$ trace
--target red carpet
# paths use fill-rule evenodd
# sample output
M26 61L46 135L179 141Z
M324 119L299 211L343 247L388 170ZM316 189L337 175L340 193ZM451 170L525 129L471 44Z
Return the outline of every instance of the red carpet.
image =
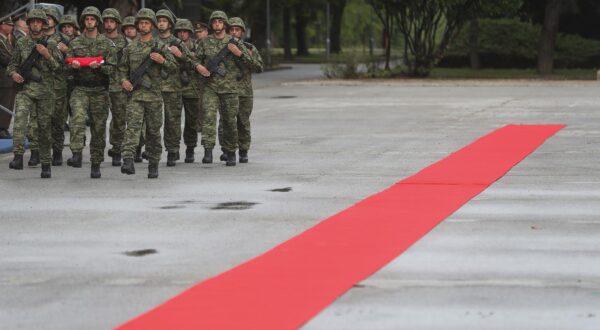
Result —
M355 284L368 277L391 261L476 195L480 193L563 127L565 125L509 125L490 133L455 153L380 193L376 194L325 220L301 234L283 243L262 255L213 278L203 281L154 309L122 325L119 329L294 329L304 324Z

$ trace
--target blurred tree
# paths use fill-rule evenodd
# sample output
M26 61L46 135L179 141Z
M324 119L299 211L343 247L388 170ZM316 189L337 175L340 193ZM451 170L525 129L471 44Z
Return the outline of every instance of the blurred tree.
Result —
M542 30L539 42L538 61L538 72L543 75L551 74L553 72L554 62L554 53L556 41L561 15L568 10L574 10L576 5L574 0L545 0L544 15Z
M341 33L343 18L344 9L346 5L347 1L345 0L330 0L331 22L331 31L330 29L331 37L331 49L330 49L332 53L341 53Z
M399 0L368 0L368 1L372 7L374 12L378 18L382 25L382 40L385 56L385 70L390 70L391 47L393 26L394 17L397 11L396 4Z

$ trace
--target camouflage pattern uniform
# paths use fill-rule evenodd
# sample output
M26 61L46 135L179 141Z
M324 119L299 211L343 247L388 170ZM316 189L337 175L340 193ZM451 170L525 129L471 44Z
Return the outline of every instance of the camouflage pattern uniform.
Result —
M194 160L194 149L197 145L198 139L198 122L201 109L200 102L200 98L203 86L193 68L193 63L184 63L181 68L182 72L185 72L187 79L182 79L182 93L185 117L185 122L183 136L184 143L187 147L186 152L186 162L191 164ZM178 19L175 26L175 31L182 30L189 31L190 35L193 35L193 27L190 21L186 19ZM183 44L192 52L189 55L194 63L196 60L195 55L196 45L190 37L190 39Z
M150 53L153 46L161 50L160 54L164 57L165 61L162 65L154 62L143 76L152 85L148 88L140 86L134 90L127 107L127 126L123 151L124 164L121 169L122 173L134 174L133 157L140 140L140 133L142 129L142 123L146 122L146 150L149 166L157 166L161 156L162 150L160 130L163 122L162 103L162 84L161 71L163 70L171 75L176 74L176 63L167 46L162 41L155 39L148 42L144 42L139 39L134 40L125 48L119 67L119 80L121 84L125 81L130 79L130 74L143 63ZM156 21L153 10L146 8L140 10L136 16L136 24L141 19L150 19L156 27Z
M16 98L16 107L13 132L14 144L13 151L16 157L10 165L11 168L22 169L22 158L24 151L24 141L29 117L37 123L36 128L39 141L39 149L42 166L42 178L50 178L51 152L50 154L52 140L51 131L52 116L54 109L54 72L59 69L59 64L62 60L62 56L58 50L54 41L49 40L47 47L51 55L51 59L42 58L33 68L33 73L41 77L41 82L29 81L24 82L23 90L18 92ZM19 67L27 58L34 49L36 44L39 40L35 40L29 35L18 40L12 58L7 68L7 75L11 76L14 72L19 73ZM39 19L46 22L46 15L42 9L32 9L28 14L27 23L33 19Z
M249 43L244 43L251 55L251 61L244 64L240 61L236 59L240 65L242 75L240 80L239 99L239 107L237 119L239 158L240 163L246 163L248 160L248 151L250 147L251 139L251 132L250 117L253 107L253 98L252 73L259 73L263 71L263 61L259 52L255 46ZM241 28L245 31L245 25L242 19L237 17L233 17L229 19L230 27L236 26ZM222 118L220 118L218 131L219 135L219 141L223 141L223 125Z
M126 116L127 96L123 91L121 86L117 78L118 73L115 69L113 73L110 77L109 91L110 103L110 108L112 117L110 122L109 135L109 141L113 148L109 150L109 156L113 157L112 166L121 166L121 157L122 147L124 139L126 126ZM119 34L115 39L109 39L115 44L117 53L117 66L122 57L123 49L130 43L123 35ZM117 10L113 8L108 8L103 11L102 16L103 20L108 18L112 18L119 24L121 24L121 17Z
M6 76L6 69L12 57L13 47L9 42L8 37L0 32L0 104L10 110L13 110L15 97L15 91L12 79ZM12 117L11 115L0 110L0 133L7 133L11 122ZM8 23L12 23L12 20L9 18L5 20Z
M238 133L237 128L237 116L239 104L238 94L240 85L238 79L242 74L233 59L234 55L229 55L225 61L219 64L226 72L225 77L214 73L206 79L203 97L203 107L205 111L205 115L202 130L202 144L205 149L205 157L202 162L209 162L207 155L211 155L216 141L217 111L223 118L223 136L222 147L229 157L227 165L235 165L235 152L237 148ZM225 47L227 47L232 37L226 34L223 39L218 39L212 34L198 43L198 48L196 52L197 64L205 65ZM245 46L241 42L238 46L243 54L238 60L242 63L248 63L252 61ZM211 14L210 22L218 18L227 22L227 17L224 12L217 11Z
M108 95L109 77L116 68L116 48L113 42L100 33L94 38L87 38L85 33L71 41L67 57L92 57L103 56L104 62L99 69L93 69L89 67L83 67L73 70L75 77L75 87L71 95L70 104L73 113L70 122L71 137L70 146L74 157L68 161L69 166L81 167L81 153L84 146L84 141L86 126L85 120L86 112L89 108L91 123L90 158L92 165L98 166L104 159L104 151L106 144L106 123L108 115ZM99 10L94 7L86 7L79 18L82 24L86 16L95 16L100 25L102 21Z

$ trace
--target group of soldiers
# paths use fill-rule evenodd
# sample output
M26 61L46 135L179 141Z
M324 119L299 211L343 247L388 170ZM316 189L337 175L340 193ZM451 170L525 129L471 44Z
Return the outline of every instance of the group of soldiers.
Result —
M41 163L41 178L51 178L51 166L62 166L65 125L68 121L71 155L66 164L76 168L82 167L82 151L86 144L86 118L90 127L90 178L101 178L100 166L104 159L108 113L110 109L109 142L112 147L107 151L113 166L121 166L121 173L135 174L135 163L148 160L148 178L158 178L158 166L163 150L161 127L164 133L164 147L167 153L167 166L176 166L179 156L181 137L186 146L185 163L193 163L199 132L204 152L202 163L212 163L217 137L222 151L220 160L231 166L247 162L251 139L250 120L253 105L252 74L263 70L262 59L256 47L244 40L246 29L242 18L230 18L222 11L212 12L208 24L197 24L196 29L188 19L176 18L171 11L164 9L155 12L148 8L140 9L134 17L130 16L122 20L117 9L109 8L101 12L97 7L85 7L78 20L72 15L59 16L59 12L53 7L31 9L25 19L30 32L16 42L5 71L17 88L13 128L14 158L8 167L22 170L25 138L29 138L31 154L30 167ZM182 110L185 123L182 133Z

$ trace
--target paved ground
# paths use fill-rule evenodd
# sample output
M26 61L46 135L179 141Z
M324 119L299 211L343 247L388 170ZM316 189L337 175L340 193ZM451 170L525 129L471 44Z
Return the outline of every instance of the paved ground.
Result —
M314 79L319 75L318 66L303 66L257 76L254 121L254 141L249 164L228 169L223 165L180 164L168 169L162 161L159 180L146 180L146 165L137 167L138 175L126 176L105 162L101 180L89 180L89 160L82 169L53 168L53 180L39 180L39 167L18 171L8 170L9 155L0 155L0 185L4 193L0 203L0 329L106 329L120 324L194 284L253 257L335 213L417 171L506 123L564 123L568 126L481 195L474 199L389 265L354 288L305 326L311 329L600 329L600 174L598 146L600 142L600 95L596 83L460 82L329 83L281 83L287 80ZM124 252L155 248L157 253L136 257ZM226 202L236 202L241 210L222 209Z

